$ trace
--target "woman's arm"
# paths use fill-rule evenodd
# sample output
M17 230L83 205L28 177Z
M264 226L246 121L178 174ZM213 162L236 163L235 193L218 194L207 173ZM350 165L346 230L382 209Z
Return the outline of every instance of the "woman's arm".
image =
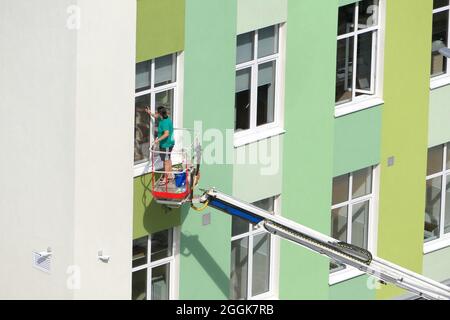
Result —
M155 143L159 143L162 140L166 139L169 135L169 131L167 130L165 131L164 131L163 135L160 137L156 139L155 138Z
M156 118L156 113L154 114L152 113L150 108L148 107L149 106L145 107L145 112L150 116L154 118Z

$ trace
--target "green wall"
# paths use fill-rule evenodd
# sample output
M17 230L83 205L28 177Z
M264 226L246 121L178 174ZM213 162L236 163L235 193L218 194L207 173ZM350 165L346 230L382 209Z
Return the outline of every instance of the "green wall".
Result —
M449 123L450 115L450 86L446 86L444 87L438 88L431 91L430 96L429 123L429 137L428 144L430 147L445 143L450 141L450 127Z
M282 190L282 170L283 148L283 135L272 137L267 139L267 144L263 145L263 141L261 141L240 147L235 149L235 160L239 157L245 157L248 162L241 164L235 164L233 167L233 196L238 197L243 200L249 202L253 202L281 194ZM267 146L268 154L262 158L260 157L258 162L254 161L250 162L250 154L255 154L259 156L259 152L262 152Z
M185 85L184 108L190 112L184 112L184 127L193 128L194 121L202 120L204 130L211 128L219 129L225 137L225 129L233 129L234 121L234 109L236 26L236 0L186 0L185 53ZM202 227L202 215L184 206L182 210L182 223L180 269L180 299L227 299L229 295L229 285L231 242L231 217L208 208L204 213L211 213L211 224ZM232 193L232 165L212 164L214 165L202 165L201 188L209 188L214 186L226 193ZM225 144L225 152L232 154L232 144ZM207 148L208 142L203 141L203 148Z
M255 30L272 25L284 22L287 20L287 6L288 0L238 0L237 19L237 34L239 34Z
M450 247L449 247L426 254L424 257L423 266L423 274L428 277L437 281L445 281L450 279Z
M413 6L410 0L387 1L385 51L384 96L385 104L382 116L381 169L378 237L378 255L386 259L417 272L422 271L422 258L425 197L425 183L427 148L429 91L431 18L432 0L415 1ZM402 294L400 290L391 286L377 291L377 298L386 299ZM387 167L387 158L395 156L395 166Z
M333 175L337 176L371 166L379 164L380 160L381 126L382 106L377 106L372 108L366 109L340 117L335 119L334 142L334 166ZM367 276L361 276L330 286L330 299L336 300L349 299L354 299L367 300L375 298L375 290L371 290L367 285Z
M184 47L184 22L185 0L137 0L137 35L136 62L144 61L167 54L182 51Z
M339 2L339 6L343 6L353 3L360 1L358 0L338 0Z
M349 114L335 119L334 142L334 167L333 174L336 176L355 171L369 166L378 164L380 162L381 124L382 106L376 107Z
M147 235L153 233L171 228L180 224L180 209L169 209L166 207L156 203L153 199L151 193L151 174L134 178L134 204L133 208L134 212L133 219L133 240Z
M283 216L325 233L330 233L331 184L333 173L334 98L335 72L337 9L337 2L310 0L289 0L288 5L287 48L285 115L285 126L283 170L283 195L282 212ZM281 246L280 277L280 299L328 299L328 290L329 260L283 240ZM316 36L319 29L321 37Z
M373 300L375 297L375 289L369 289L373 282L366 275L362 275L362 276L330 286L330 293L329 300Z

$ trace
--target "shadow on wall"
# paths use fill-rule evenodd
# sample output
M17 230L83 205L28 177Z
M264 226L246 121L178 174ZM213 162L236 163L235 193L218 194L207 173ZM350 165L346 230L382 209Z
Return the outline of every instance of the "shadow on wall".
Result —
M224 273L224 272L214 259L208 252L201 242L198 235L192 235L181 233L181 243L180 254L185 257L193 256L193 257L200 265L214 282L226 298L230 297L229 296L229 288L230 280L227 274Z
M141 187L140 204L143 208L142 225L148 234L154 233L174 227L179 226L181 222L181 218L180 209L171 209L165 206L156 203L151 195L151 175L145 175L140 177L139 178L139 183Z

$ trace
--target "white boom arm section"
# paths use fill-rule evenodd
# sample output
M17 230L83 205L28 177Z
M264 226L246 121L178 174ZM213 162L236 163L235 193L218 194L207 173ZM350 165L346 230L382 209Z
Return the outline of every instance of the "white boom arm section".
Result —
M370 252L366 250L340 241L285 218L279 216L275 216L266 211L217 191L213 189L205 192L200 199L200 202L222 211L231 215L239 217L252 223L261 225L269 232L307 248L317 253L327 256L332 259L355 268L379 279L383 282L392 284L416 294L424 298L432 300L450 300L450 288L440 283L377 257L372 256Z

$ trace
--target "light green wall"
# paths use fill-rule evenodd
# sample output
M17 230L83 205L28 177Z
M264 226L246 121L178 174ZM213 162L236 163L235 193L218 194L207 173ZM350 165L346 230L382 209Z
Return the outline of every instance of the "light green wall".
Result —
M385 104L382 116L381 164L378 240L378 255L386 259L417 272L422 271L422 258L425 197L425 183L427 148L429 92L431 16L432 0L415 1L413 6L410 0L387 1L385 53L384 96ZM399 289L390 286L377 291L377 298L384 299L403 294ZM395 166L387 167L387 158L395 156ZM408 48L406 55L404 49Z
M339 2L339 6L343 6L353 3L358 2L358 0L338 0Z
M239 34L280 23L285 22L287 18L287 6L288 0L237 0L238 4L237 11L237 34Z
M180 224L180 209L169 209L155 202L152 197L151 190L151 175L144 175L139 177L134 178L134 196L133 209L134 213L133 218L133 240L147 235L153 233L171 228Z
M424 255L423 268L423 273L424 275L433 279L437 281L445 281L450 279L450 247L449 247Z
M373 287L374 282L365 275L363 275L356 278L337 284L330 286L330 294L329 298L332 300L373 300L375 297L375 289L369 289Z
M450 127L449 123L450 115L450 86L445 86L431 91L430 96L429 123L429 137L428 144L430 147L445 143L450 141Z
M276 195L280 195L282 190L282 162L283 150L282 146L283 136L277 136L268 139L267 142L261 141L240 147L235 149L235 160L239 157L245 157L247 162L244 164L235 164L233 167L233 196L238 197L243 200L248 202L252 202L271 197ZM254 155L258 157L255 161L250 162L250 155ZM268 149L268 152L261 157L258 153Z
M288 7L286 85L285 128L287 132L284 138L283 181L283 193L282 214L288 218L328 234L330 230L331 185L333 173L334 97L334 90L323 90L323 88L335 88L335 78L337 2L310 0L289 0ZM281 241L280 279L280 299L325 299L329 297L328 286L329 260L286 241ZM317 37L317 30L320 30L321 37Z
M186 0L185 55L185 82L184 109L190 112L184 112L184 127L193 128L194 120L202 120L204 130L211 128L219 129L225 137L225 129L233 129L234 121L235 56L236 30L236 0ZM202 226L202 215L185 207L182 213L182 222L180 268L180 299L226 299L229 295L229 285L231 240L231 218L227 215L208 208L204 213L211 213L211 225ZM232 193L232 165L212 164L214 165L202 165L202 170L200 188L216 187L226 193ZM232 144L225 146L224 154L233 154ZM204 142L202 147L207 148L208 144Z
M381 124L382 106L367 109L341 117L335 119L334 142L334 176L340 175L361 169L369 166L378 164L380 162Z
M336 176L351 172L370 166L379 164L380 158L380 152L381 122L382 106L378 106L373 108L367 109L340 117L335 119L334 136L334 166L333 175ZM348 280L330 287L330 299L357 299L366 300L375 298L375 291L370 289L367 285L367 276L363 276Z
M147 60L167 54L182 51L184 47L184 22L185 0L137 0L137 37L136 60L139 62Z

